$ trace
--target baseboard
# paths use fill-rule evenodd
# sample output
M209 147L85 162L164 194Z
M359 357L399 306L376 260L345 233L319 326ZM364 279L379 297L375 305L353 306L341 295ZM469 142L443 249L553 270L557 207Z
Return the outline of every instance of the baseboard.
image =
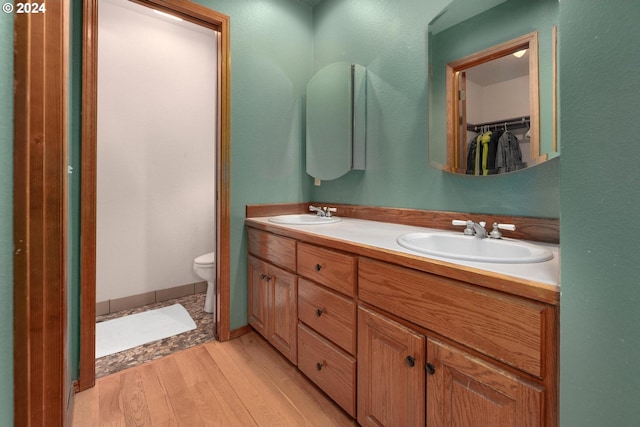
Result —
M121 298L104 301L96 303L96 316L104 315L127 309L131 309L141 307L146 305L200 293L205 293L207 289L207 281L181 285L170 288L153 291L147 293L129 296Z
M237 329L235 329L230 331L229 336L230 339L234 339L246 334L247 334L253 331L253 329L250 325L246 325L242 327Z

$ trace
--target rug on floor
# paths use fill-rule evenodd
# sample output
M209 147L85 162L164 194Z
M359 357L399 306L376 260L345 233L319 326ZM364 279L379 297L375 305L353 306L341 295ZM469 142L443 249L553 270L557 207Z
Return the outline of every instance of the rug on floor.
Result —
M185 308L180 304L175 304L170 306L130 315L102 322L96 324L96 358L116 353L151 342L179 334L197 328L195 323Z

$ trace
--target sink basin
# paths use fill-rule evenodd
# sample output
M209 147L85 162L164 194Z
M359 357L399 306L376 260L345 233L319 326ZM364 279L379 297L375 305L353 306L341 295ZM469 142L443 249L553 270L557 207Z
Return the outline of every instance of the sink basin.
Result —
M333 217L322 217L315 214L296 214L292 215L283 215L271 217L267 220L274 223L292 225L307 225L328 224L340 222L341 220L340 218L332 216Z
M495 263L533 263L546 261L553 258L553 254L548 249L528 243L509 239L481 239L474 236L468 236L461 234L432 233L427 232L416 232L402 235L397 238L397 243L405 248L435 256L462 260Z

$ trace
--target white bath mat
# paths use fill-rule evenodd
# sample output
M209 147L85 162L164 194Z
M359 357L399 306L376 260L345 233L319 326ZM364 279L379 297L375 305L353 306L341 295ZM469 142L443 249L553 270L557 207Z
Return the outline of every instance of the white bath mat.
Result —
M143 344L165 338L195 329L196 325L185 308L180 303L170 306L130 315L115 319L102 322L96 324L96 359L101 357L129 349Z

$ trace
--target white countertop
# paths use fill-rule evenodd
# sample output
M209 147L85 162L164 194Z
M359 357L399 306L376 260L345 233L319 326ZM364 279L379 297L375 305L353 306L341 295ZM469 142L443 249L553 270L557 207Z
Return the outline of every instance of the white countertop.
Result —
M527 241L529 243L547 248L553 253L553 258L548 261L535 263L509 264L467 261L434 256L411 250L400 246L396 240L400 235L413 232L430 232L453 233L452 231L405 225L349 218L341 218L340 222L328 224L299 225L277 224L270 222L268 217L250 218L257 222L285 228L316 235L369 246L425 258L438 260L473 268L552 285L559 286L559 245Z

